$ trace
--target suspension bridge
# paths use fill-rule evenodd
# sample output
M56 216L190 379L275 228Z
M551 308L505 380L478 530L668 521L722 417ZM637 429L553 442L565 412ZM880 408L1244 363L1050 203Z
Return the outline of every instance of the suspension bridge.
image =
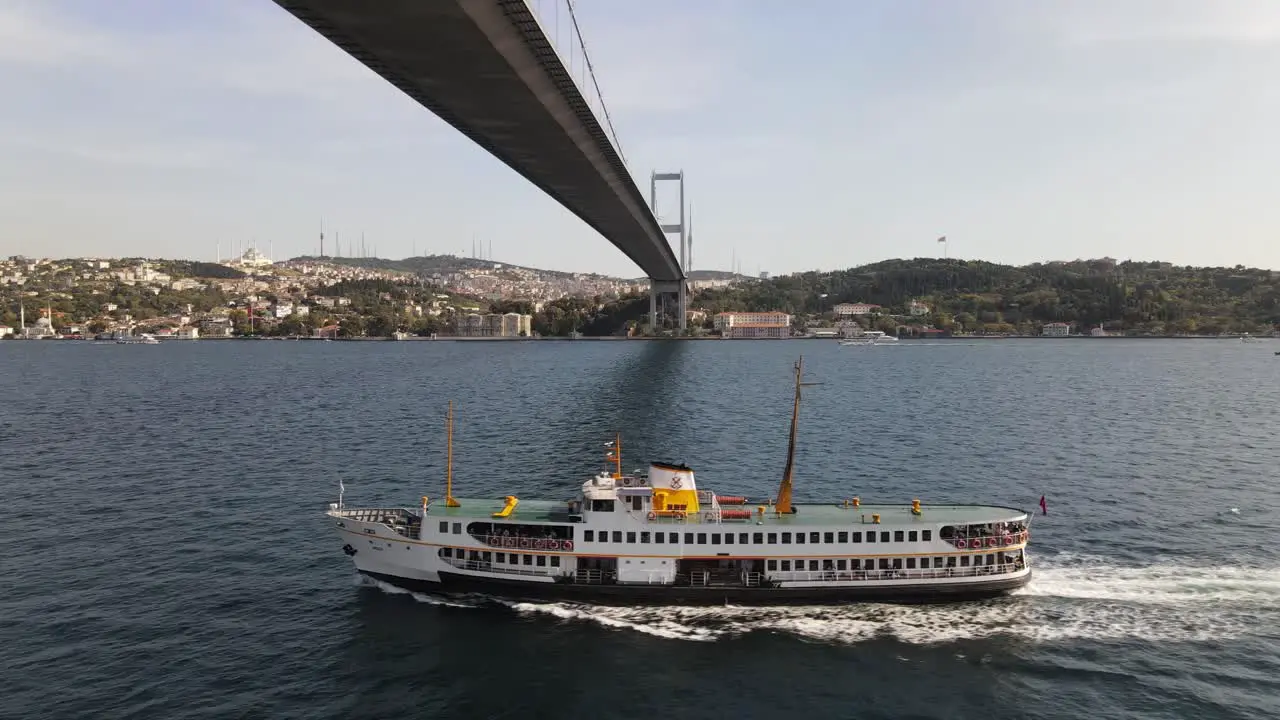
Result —
M602 235L634 262L650 279L650 326L658 326L658 305L674 299L681 331L686 327L688 289L686 271L689 256L683 173L651 173L649 203L630 174L570 0L276 0L277 4L435 114L546 193ZM680 184L680 211L677 223L662 223L655 214L657 184L672 180ZM667 236L678 235L679 257L673 250Z

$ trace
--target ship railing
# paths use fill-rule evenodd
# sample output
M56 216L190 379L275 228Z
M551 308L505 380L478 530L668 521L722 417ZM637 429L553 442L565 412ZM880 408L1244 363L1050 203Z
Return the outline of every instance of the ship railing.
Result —
M415 517L419 514L413 513L404 508L345 508L333 511L338 517L357 521L389 524L394 518L406 522L411 515Z
M555 538L490 535L472 535L476 540L490 547L494 550L517 551L534 551L571 552L574 546L572 540Z
M580 584L610 584L616 581L616 572L596 569L579 568L573 576L574 582Z
M489 562L470 560L460 560L452 558L441 558L452 566L460 569L516 575L545 577L559 574L559 568L544 568L530 569L509 567Z
M350 520L383 525L404 537L417 540L421 521L420 513L414 513L404 508L360 508L336 510L337 515L345 520Z
M990 576L1013 573L1024 569L1025 565L1020 563L1007 563L999 565L989 565L966 567L919 569L832 570L806 571L772 571L767 574L770 579L777 581L867 581L905 579L937 579Z
M676 514L655 513L655 518L645 520L651 524L718 524L722 523L722 517L718 509L705 509L695 513L691 512Z

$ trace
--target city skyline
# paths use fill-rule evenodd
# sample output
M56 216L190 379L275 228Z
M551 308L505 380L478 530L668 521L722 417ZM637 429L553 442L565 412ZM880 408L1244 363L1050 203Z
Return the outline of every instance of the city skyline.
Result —
M699 221L696 269L781 273L855 266L891 257L941 256L936 238L947 235L950 256L1012 264L1102 256L1202 265L1280 268L1280 246L1269 238L1280 217L1270 200L1270 170L1280 158L1267 130L1280 119L1280 96L1268 81L1280 64L1280 5L1264 2L1079 2L1066 7L1035 7L1007 0L981 0L958 7L938 2L811 3L813 11L778 14L773 6L730 2L625 4L580 0L575 8L632 173L644 186L650 171L684 169ZM0 0L0 87L13 109L1 119L0 255L213 258L215 247L256 244L284 258L317 253L322 221L327 242L364 240L384 257L437 254L469 255L474 243L497 262L632 278L639 272L605 240L453 129L268 1L122 2Z

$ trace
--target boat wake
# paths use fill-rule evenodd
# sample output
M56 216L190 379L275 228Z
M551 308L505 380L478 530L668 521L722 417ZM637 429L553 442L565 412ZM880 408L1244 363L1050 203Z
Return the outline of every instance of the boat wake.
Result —
M1208 567L1162 564L1143 567L1120 567L1101 557L1064 555L1038 561L1032 583L1007 597L980 602L909 606L874 604L756 608L733 606L697 607L617 607L567 603L512 602L489 598L442 598L410 592L376 581L366 581L388 592L411 595L420 602L457 607L476 607L497 603L523 615L540 615L560 621L592 623L605 628L676 640L709 642L759 632L788 635L811 641L852 644L879 639L892 639L912 644L930 645L1002 636L1033 641L1087 640L1218 641L1256 635L1275 624L1280 593L1280 568Z

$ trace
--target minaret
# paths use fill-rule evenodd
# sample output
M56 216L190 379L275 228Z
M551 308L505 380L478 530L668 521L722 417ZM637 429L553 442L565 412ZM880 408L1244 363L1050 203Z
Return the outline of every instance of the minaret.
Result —
M324 254L324 241L323 220L321 220L319 238L320 247L319 252L319 257L323 260Z

